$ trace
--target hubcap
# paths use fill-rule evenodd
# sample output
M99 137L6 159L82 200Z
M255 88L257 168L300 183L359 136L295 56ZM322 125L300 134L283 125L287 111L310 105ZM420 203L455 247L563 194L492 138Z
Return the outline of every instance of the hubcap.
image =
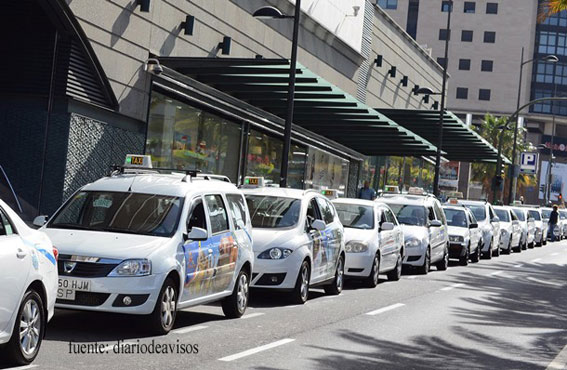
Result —
M242 274L240 277L239 282L237 294L237 304L239 312L244 312L247 306L249 288L246 274Z
M302 278L300 293L303 300L306 300L307 298L308 293L309 285L308 266L304 266L301 272L301 280Z
M167 328L172 327L174 318L176 306L175 291L172 286L167 286L165 291L163 295L161 307L162 307L161 311L162 327Z
M28 357L31 357L37 349L40 340L41 322L40 309L38 304L33 300L28 300L25 305L20 317L20 330L19 334L21 351Z
M342 258L339 258L339 261L337 269L337 287L340 291L342 289L343 279L343 262Z

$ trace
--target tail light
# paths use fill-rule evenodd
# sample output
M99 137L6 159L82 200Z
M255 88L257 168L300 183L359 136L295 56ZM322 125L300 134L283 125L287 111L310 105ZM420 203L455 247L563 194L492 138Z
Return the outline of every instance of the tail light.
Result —
M58 259L58 254L59 254L58 250L54 245L53 248L53 254L55 258L56 262Z

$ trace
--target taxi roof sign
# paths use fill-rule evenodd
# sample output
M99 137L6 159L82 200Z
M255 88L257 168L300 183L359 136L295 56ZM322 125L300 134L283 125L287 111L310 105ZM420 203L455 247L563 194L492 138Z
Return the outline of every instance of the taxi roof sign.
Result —
M399 194L400 192L399 187L396 185L385 185L384 190L384 192L389 193L395 193Z
M258 177L246 176L244 179L243 187L248 188L264 187L265 185L265 181L264 177Z
M144 168L149 169L153 168L150 155L143 155L127 154L124 166L130 168Z
M339 194L338 190L332 189L326 189L321 191L321 194L331 200L339 198Z
M419 187L410 187L408 190L408 194L413 195L425 195L425 192L423 188Z
M459 204L458 199L456 198L449 198L448 202L449 204L453 204L454 205Z

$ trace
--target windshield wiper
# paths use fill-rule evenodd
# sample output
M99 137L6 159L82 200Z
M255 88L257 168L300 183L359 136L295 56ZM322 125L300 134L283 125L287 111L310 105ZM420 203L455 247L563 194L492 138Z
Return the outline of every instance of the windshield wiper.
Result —
M76 224L63 223L60 223L56 224L52 224L47 226L53 228L69 229L88 230L96 230L82 225Z

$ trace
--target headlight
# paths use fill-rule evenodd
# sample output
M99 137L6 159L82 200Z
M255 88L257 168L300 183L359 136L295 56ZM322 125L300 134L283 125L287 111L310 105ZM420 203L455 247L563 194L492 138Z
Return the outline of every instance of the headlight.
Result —
M270 259L275 260L287 258L293 251L289 249L281 248L272 248L265 251L258 255L259 260L260 259Z
M451 235L449 237L449 241L451 242L458 243L462 243L464 242L464 238L463 236L459 236Z
M413 238L411 239L407 239L405 242L405 247L408 248L415 248L420 246L421 244L420 240Z
M345 247L345 251L351 253L362 253L367 251L368 249L368 244L364 242L356 241L350 241L346 243Z
M126 260L119 264L108 276L145 276L151 274L151 262L147 259L129 259L131 260Z

